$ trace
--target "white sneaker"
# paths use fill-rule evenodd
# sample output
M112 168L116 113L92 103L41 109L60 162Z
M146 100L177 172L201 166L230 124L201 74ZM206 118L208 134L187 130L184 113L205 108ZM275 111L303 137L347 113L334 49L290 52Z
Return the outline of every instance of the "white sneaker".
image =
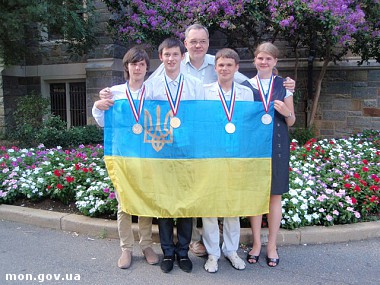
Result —
M210 255L209 255L207 260L204 266L205 270L210 273L214 273L218 271L218 258L216 256Z
M245 269L246 265L244 261L238 256L236 252L234 252L229 255L225 255L226 259L230 262L233 267L238 270L242 270Z

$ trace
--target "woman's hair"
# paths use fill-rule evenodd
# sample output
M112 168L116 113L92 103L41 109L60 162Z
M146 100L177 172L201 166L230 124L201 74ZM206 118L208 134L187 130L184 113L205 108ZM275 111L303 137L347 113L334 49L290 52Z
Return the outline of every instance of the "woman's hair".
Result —
M256 49L254 53L255 58L260 52L264 52L268 54L269 54L275 58L278 58L279 54L279 51L277 47L273 44L269 42L263 42L265 43L261 43Z
M130 76L128 69L128 64L131 63L136 63L141 61L145 61L147 66L147 71L149 71L150 65L150 61L149 57L147 53L142 47L137 46L130 49L129 49L127 53L125 54L123 58L124 74L125 80L129 80Z

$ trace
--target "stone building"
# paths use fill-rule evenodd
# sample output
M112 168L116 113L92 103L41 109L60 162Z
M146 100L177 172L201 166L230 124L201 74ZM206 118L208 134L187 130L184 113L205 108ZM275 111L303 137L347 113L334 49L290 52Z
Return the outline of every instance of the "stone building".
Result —
M71 57L62 45L51 42L41 43L40 51L35 57L27 59L26 65L18 66L0 67L3 84L0 89L0 134L13 124L12 116L19 98L34 91L40 93L51 100L51 111L61 116L67 123L68 127L95 123L91 115L91 110L93 103L98 97L98 91L104 87L123 83L122 58L127 48L114 43L107 33L106 25L109 18L108 10L104 5L99 3L98 8L97 26L99 27L97 36L99 43L93 51L82 57ZM355 58L350 58L345 61L330 66L324 80L315 124L318 134L322 137L340 137L366 129L380 129L380 64L374 62L358 67ZM298 70L297 91L305 98L307 81L307 61L303 60ZM278 67L281 75L294 78L294 60L289 58L279 60ZM296 104L297 126L304 128L307 108L305 101L301 100ZM255 73L250 57L243 57L239 70L250 77ZM213 35L210 46L210 53L215 53L217 49L223 46L223 40ZM152 72L160 63L154 53L151 65ZM319 66L315 62L315 76L319 70Z

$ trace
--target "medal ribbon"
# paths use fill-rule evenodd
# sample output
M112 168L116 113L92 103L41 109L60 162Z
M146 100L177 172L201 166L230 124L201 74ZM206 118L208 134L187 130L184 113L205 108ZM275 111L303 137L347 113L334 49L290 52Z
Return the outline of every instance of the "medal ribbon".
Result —
M269 82L269 87L267 93L265 93L262 83L258 75L256 77L258 89L264 108L265 112L268 113L269 108L269 104L270 104L273 92L274 81L274 77L272 75Z
M166 77L167 76L164 76L166 85L165 88L166 94L172 111L174 116L177 114L181 98L184 83L184 79L182 74L180 75L179 84L177 88L175 99L174 100L170 91Z
M145 85L142 86L142 89L141 96L139 91L140 98L137 98L140 100L139 105L138 112L134 103L128 82L126 82L126 95L130 104L133 114L135 118L136 122L138 122L140 117L144 102L145 96L144 98L145 92Z
M234 83L232 83L231 96L229 104L227 104L227 102L225 98L225 96L222 89L220 85L219 86L219 90L218 90L221 101L226 114L229 122L231 121L233 113L235 103L236 99L236 92L234 89Z

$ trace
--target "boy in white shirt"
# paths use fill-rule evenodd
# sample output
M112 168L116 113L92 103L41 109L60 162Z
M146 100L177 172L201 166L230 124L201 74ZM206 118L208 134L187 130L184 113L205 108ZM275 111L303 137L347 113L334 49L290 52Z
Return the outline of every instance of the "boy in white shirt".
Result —
M254 101L253 92L247 87L234 82L234 74L239 70L239 56L234 50L226 48L218 51L215 57L215 70L218 78L217 82L204 85L205 89L205 100L221 100L227 118L229 122L225 125L225 131L232 134L235 130L235 126L233 123L233 107L235 101ZM225 217L223 223L223 241L222 250L224 255L230 262L235 269L241 270L245 269L245 262L236 254L239 247L240 235L240 221L239 217ZM208 255L208 259L204 266L205 270L211 273L218 272L218 261L221 255L219 227L217 217L209 217L207 218L202 218L203 226L203 242L206 248Z
M144 80L146 73L149 69L150 62L146 51L138 47L132 47L125 55L123 59L125 83L124 84L112 86L110 90L112 97L107 99L102 99L95 102L92 111L93 117L102 128L104 125L104 111L109 109L113 105L115 100L125 99L138 100L144 100L146 92L144 84ZM132 255L134 240L134 236L132 228L132 217L121 209L120 202L118 206L117 219L118 229L120 240L120 245L122 253L118 261L118 267L122 269L126 269L130 267L132 260ZM148 264L157 264L159 261L158 255L152 249L152 217L138 217L138 221L140 242L139 243ZM117 201L120 201L116 192Z
M181 113L179 108L181 100L204 100L203 86L200 80L190 75L181 73L180 67L186 50L182 42L177 39L170 38L163 41L158 48L159 56L164 66L164 73L150 79L146 82L148 91L147 95L147 99L156 100L168 100L170 104L173 114L170 123L173 128L178 128L181 124ZM192 271L192 263L188 256L189 246L191 241L192 229L192 218L176 218L177 236L177 242L175 243L173 235L174 225L174 218L159 218L158 221L160 241L164 257L161 263L161 270L165 273L170 272L173 268L174 262L176 257L180 268L186 272Z

